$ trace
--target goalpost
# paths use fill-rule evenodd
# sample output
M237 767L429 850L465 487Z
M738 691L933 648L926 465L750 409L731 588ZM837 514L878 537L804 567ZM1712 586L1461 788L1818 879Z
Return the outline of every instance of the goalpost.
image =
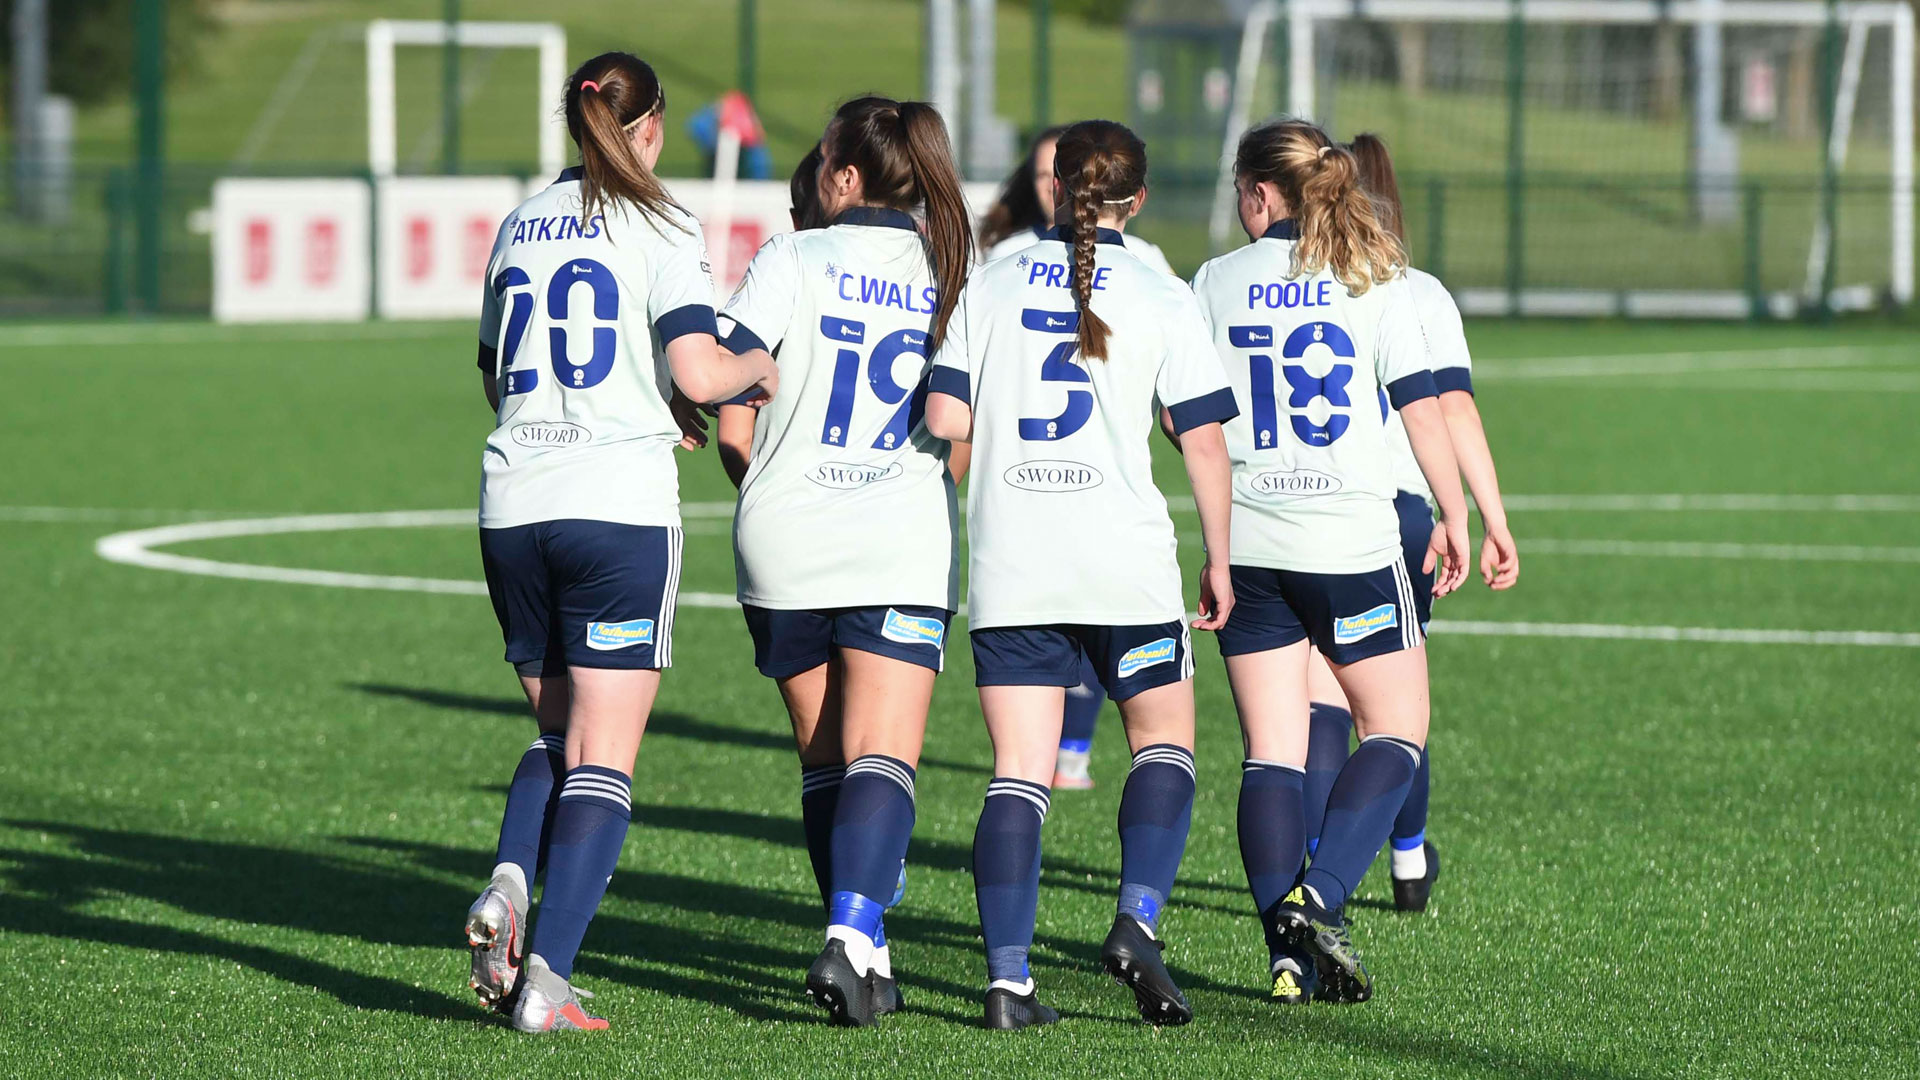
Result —
M1914 10L1903 0L1272 0L1253 4L1244 16L1227 143L1215 192L1230 192L1231 147L1257 83L1289 114L1332 123L1342 138L1362 130L1387 130L1395 145L1417 258L1438 258L1450 235L1462 307L1483 313L1758 316L1914 302ZM1211 231L1219 245L1227 205L1216 193ZM1839 205L1851 230L1835 228Z
M453 44L461 47L494 48L530 47L538 50L538 70L534 95L539 167L547 179L564 168L566 131L563 118L554 104L566 77L566 38L564 29L555 23L463 22L452 23ZM368 23L365 35L368 121L367 128L369 169L378 180L394 176L398 162L398 132L396 82L394 58L396 46L443 46L448 43L449 24L442 21L380 19Z

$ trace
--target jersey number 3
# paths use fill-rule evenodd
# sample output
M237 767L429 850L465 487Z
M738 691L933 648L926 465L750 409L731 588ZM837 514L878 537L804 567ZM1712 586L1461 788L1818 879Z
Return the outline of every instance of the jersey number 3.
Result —
M1310 446L1329 446L1349 429L1352 417L1344 411L1353 406L1347 389L1355 373L1353 364L1335 362L1324 376L1314 376L1299 364L1283 364L1280 371L1290 390L1287 400L1290 426L1297 439ZM1276 375L1271 351L1253 352L1248 356L1255 449L1273 449L1279 421ZM1357 355L1351 337L1337 324L1317 321L1296 327L1281 346L1283 360L1301 360L1311 344L1325 345L1335 357L1351 360ZM1272 350L1273 330L1271 326L1230 326L1229 343L1236 348ZM1325 399L1331 410L1324 424L1316 424L1304 411L1316 398Z
M617 348L617 324L619 312L619 288L612 272L593 259L574 259L554 271L546 290L547 318L553 324L548 331L551 369L560 386L582 390L600 384L612 370ZM539 384L538 368L513 369L513 362L526 334L535 301L531 277L519 267L508 267L494 279L495 292L511 302L501 367L504 381L502 397L529 392ZM591 290L592 317L603 325L591 328L591 355L583 365L570 362L566 327L572 290L577 284L587 284Z
M1022 324L1025 329L1049 335L1068 335L1067 339L1054 345L1041 364L1039 378L1043 383L1091 384L1090 373L1072 361L1078 342L1078 311L1059 312L1036 309L1022 309ZM1064 411L1055 416L1043 418L1021 417L1018 422L1018 432L1021 440L1045 442L1067 437L1080 430L1092 416L1094 400L1091 390L1068 387Z

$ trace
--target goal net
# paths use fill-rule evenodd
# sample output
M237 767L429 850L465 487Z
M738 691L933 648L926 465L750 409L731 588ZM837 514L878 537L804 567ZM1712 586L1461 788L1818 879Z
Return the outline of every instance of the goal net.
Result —
M1173 177L1198 178L1202 157L1210 154L1209 243L1228 244L1232 226L1221 199L1232 139L1248 122L1284 114L1316 118L1343 140L1366 130L1383 135L1395 155L1415 263L1444 277L1466 309L1482 313L1757 316L1911 303L1914 287L1913 169L1914 11L1904 2L1852 3L1788 0L1291 0L1285 3L1142 3L1133 21L1137 117L1157 152L1168 133Z

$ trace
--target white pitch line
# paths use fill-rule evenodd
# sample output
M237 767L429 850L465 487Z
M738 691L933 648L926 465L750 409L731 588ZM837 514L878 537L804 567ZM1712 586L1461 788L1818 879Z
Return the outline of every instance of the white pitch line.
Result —
M1521 543L1527 554L1537 553L1567 555L1819 562L1920 563L1920 547L1778 544L1721 542L1597 540L1529 538Z
M1745 372L1866 367L1888 364L1889 358L1875 358L1877 353L1892 353L1903 347L1890 345L1651 353L1634 353L1560 357L1548 356L1506 359L1492 358L1474 361L1474 381L1636 377L1694 374L1706 372Z
M173 544L231 537L367 529L473 525L473 510L442 510L310 515L193 522L111 534L96 541L95 552L106 561L152 569L213 577L345 588L481 596L487 593L484 581L354 573L236 563L177 555L152 549ZM1920 647L1920 633L1736 629L1622 625L1436 620L1433 627L1445 634L1732 643ZM680 602L692 608L729 608L737 606L734 597L721 593L681 592Z
M13 348L146 346L165 344L267 344L303 342L453 339L458 333L447 324L387 322L324 324L253 325L218 325L210 323L144 323L132 322L91 325L51 325L10 327L0 331L0 355Z
M1467 621L1435 619L1430 628L1441 635L1507 636L1710 643L1893 647L1920 648L1920 633L1869 631L1825 631L1620 625L1610 624Z
M1795 512L1849 513L1854 512L1920 512L1920 495L1888 494L1788 495L1780 494L1522 494L1505 496L1504 502L1508 510L1588 512L1651 511L1656 512L1689 511Z

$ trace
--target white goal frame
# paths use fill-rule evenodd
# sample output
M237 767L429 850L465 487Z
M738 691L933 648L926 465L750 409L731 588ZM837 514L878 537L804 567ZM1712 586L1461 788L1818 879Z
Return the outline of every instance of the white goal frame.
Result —
M461 47L494 48L531 47L538 50L538 70L535 96L539 168L547 176L557 174L565 165L565 125L553 99L566 79L566 34L559 24L462 21L452 24L453 43ZM368 22L365 35L368 121L368 163L376 180L394 176L398 163L396 82L394 60L396 46L445 46L449 38L449 24L441 20L379 20Z
M1869 28L1888 27L1891 37L1890 99L1891 184L1889 230L1892 241L1889 292L1896 304L1911 304L1915 294L1915 129L1914 124L1915 12L1904 0L1842 1L1832 11L1824 0L1509 0L1291 0L1285 5L1288 24L1288 111L1297 117L1315 117L1314 31L1316 23L1368 18L1382 21L1504 23L1518 15L1525 22L1654 25L1663 20L1688 26L1716 20L1720 25L1825 26L1832 15L1856 40ZM1573 314L1593 314L1594 297L1563 297L1558 291L1520 298L1524 313L1552 313L1562 305L1556 298L1575 300ZM1496 314L1512 311L1506 290L1464 290L1461 305ZM1693 304L1660 301L1661 294L1645 294L1637 305L1635 293L1617 297L1622 314L1637 314L1636 305L1668 316ZM1745 311L1745 301L1731 294L1695 294L1695 300L1711 295L1718 301L1700 313L1721 316ZM1837 289L1829 301L1839 306L1871 306L1873 298L1857 289ZM1792 297L1778 297L1771 304L1777 313L1791 313ZM1816 250L1809 263L1825 259L1825 237L1816 237ZM1833 153L1844 153L1839 123L1835 125Z

